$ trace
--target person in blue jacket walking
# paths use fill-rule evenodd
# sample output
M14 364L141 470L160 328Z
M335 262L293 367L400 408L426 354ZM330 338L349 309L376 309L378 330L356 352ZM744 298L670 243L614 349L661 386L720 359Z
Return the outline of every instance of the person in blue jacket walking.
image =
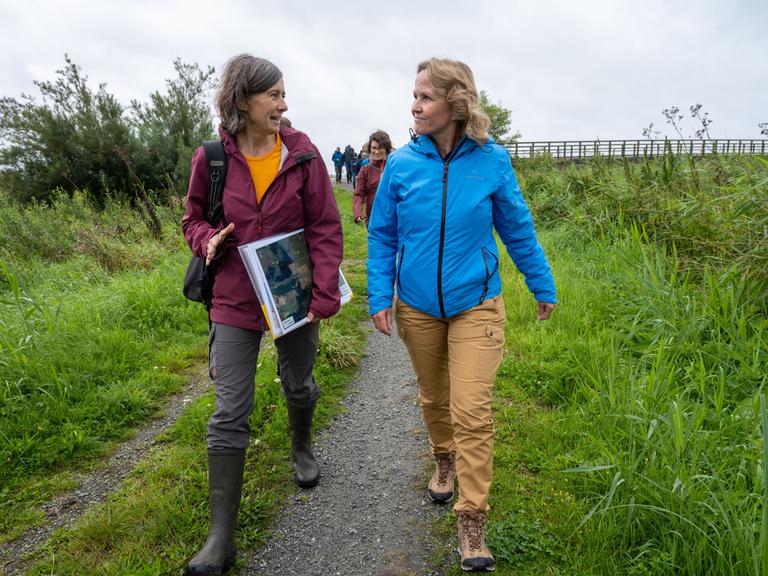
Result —
M503 355L505 315L499 267L499 253L493 233L495 229L535 299L538 320L548 320L556 304L556 293L550 267L536 236L531 215L522 196L507 151L488 137L489 118L481 109L472 70L463 62L434 58L418 64L411 110L415 122L411 142L390 155L380 182L369 225L367 266L370 315L376 328L389 336L396 318L398 335L406 344L416 375L421 406L437 468L427 486L428 497L439 504L452 501L456 476L461 490L453 507L457 517L461 568L466 571L493 571L496 563L484 540L493 462L493 425L491 403L494 380Z
M341 183L342 171L344 164L344 154L338 146L332 156L332 160L335 169L335 173L336 183Z

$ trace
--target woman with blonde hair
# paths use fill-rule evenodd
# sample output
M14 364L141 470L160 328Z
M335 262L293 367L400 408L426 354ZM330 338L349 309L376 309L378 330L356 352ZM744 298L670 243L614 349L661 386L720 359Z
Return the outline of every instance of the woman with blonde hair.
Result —
M431 500L443 504L453 500L457 476L460 491L453 507L457 517L460 561L464 571L493 571L496 563L484 540L492 473L494 432L491 405L494 380L503 355L505 315L499 267L499 253L493 234L494 228L537 301L537 319L546 320L556 305L555 288L550 267L535 234L531 214L522 196L507 151L488 137L489 118L481 110L472 70L463 62L434 58L418 64L411 110L415 122L411 142L390 155L380 182L369 225L368 290L370 313L376 329L389 335L396 317L398 335L405 342L416 374L421 406L436 467L426 489Z

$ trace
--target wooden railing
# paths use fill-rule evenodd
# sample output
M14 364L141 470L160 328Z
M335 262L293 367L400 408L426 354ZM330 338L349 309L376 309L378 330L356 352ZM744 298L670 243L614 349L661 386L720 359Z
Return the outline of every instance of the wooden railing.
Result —
M725 140L608 140L586 141L542 141L512 142L505 145L512 158L530 158L543 155L548 155L554 158L579 160L599 156L610 158L625 158L634 159L661 156L668 152L678 155L687 154L700 156L713 154L730 155L768 155L768 139L753 140L735 139Z

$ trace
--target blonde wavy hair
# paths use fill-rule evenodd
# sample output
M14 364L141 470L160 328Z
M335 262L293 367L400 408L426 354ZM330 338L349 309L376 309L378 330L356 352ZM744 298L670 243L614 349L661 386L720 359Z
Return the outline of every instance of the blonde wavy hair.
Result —
M459 123L460 131L482 145L488 142L489 138L488 130L490 126L490 120L481 107L473 73L467 64L455 60L439 58L431 58L418 64L417 73L427 70L430 85L441 95L446 97L452 112L452 118Z

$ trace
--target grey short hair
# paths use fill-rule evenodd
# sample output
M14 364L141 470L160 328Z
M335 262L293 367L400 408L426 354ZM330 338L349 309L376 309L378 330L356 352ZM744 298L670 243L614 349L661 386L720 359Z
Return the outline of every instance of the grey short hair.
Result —
M238 104L242 104L252 95L265 92L282 78L282 73L278 67L268 60L243 53L230 58L225 65L219 87L216 96L215 103L221 119L221 125L229 134L234 136L243 130L245 126L247 114L238 108Z

